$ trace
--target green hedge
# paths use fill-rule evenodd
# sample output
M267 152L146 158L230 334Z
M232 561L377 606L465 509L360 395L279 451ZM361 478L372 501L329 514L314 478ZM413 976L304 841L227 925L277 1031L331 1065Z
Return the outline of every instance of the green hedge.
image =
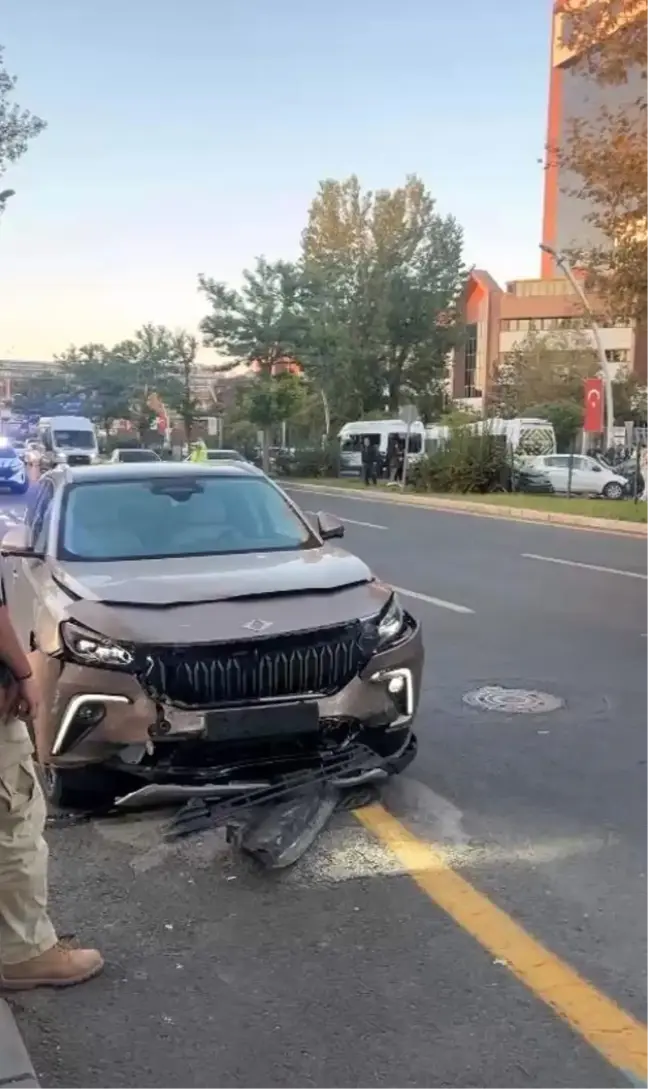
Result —
M483 435L471 435L464 432L456 432L445 445L410 467L407 480L417 492L483 493L507 488L510 477L510 466L505 442L499 436Z
M277 457L275 466L277 474L282 476L303 477L308 478L337 477L339 473L339 449L337 444L330 444L323 448L315 448L296 450L293 455L282 454Z

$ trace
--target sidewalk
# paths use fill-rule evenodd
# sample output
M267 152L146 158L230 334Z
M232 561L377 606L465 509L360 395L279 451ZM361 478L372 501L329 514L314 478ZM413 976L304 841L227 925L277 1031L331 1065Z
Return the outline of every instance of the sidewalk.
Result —
M0 1086L4 1089L35 1087L40 1086L38 1081L10 1007L4 999L0 998Z
M385 503L439 510L485 517L556 525L587 530L594 530L644 539L648 533L646 523L585 516L559 511L549 511L531 507L500 505L487 505L484 501L400 493L395 490L391 491L374 489L369 492L349 487L342 487L326 483L314 483L287 479L278 481L283 488L311 491L343 497L362 502Z

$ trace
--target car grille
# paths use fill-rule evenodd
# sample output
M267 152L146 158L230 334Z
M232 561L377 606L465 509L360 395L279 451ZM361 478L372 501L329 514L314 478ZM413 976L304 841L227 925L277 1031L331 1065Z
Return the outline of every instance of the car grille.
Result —
M186 706L205 707L231 703L335 693L349 683L369 659L375 645L374 630L359 622L256 641L200 646L151 647L146 650L146 663L140 675L143 684L153 697Z

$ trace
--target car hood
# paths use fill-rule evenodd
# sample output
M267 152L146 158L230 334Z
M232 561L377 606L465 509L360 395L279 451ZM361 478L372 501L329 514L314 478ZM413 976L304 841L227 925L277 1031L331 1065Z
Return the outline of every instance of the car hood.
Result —
M385 603L392 590L375 579L364 561L336 547L329 545L301 552L264 553L95 564L72 563L58 566L53 573L56 583L75 599L67 604L64 614L97 631L115 638L160 643L188 643L260 637L257 621L267 625L262 634L269 635L335 624L375 614Z

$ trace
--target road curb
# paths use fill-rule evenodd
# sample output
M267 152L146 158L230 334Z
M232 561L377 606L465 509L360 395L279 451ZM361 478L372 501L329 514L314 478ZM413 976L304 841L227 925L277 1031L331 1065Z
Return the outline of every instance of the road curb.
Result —
M648 528L646 524L610 519L593 518L588 516L509 506L488 507L478 501L462 500L447 500L423 496L375 493L358 495L354 489L343 488L332 485L298 483L287 480L280 482L282 487L342 496L364 502L377 502L472 515L518 521L557 525L569 528L595 530L638 538L646 538Z
M0 998L0 1086L4 1089L11 1089L15 1086L24 1089L28 1087L39 1087L39 1082L12 1012L6 1001Z

